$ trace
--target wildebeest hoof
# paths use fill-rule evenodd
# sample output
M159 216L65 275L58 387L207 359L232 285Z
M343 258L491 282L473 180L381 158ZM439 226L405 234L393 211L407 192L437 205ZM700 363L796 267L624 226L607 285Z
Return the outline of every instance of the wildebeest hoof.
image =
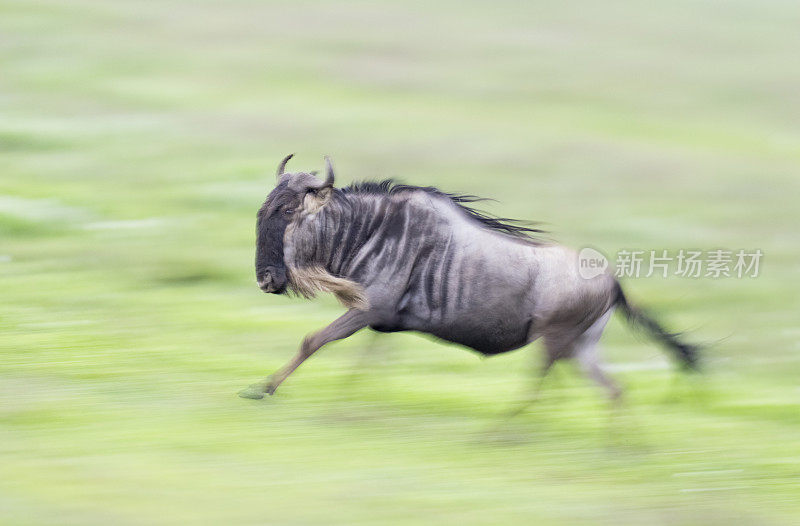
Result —
M239 392L238 396L242 398L253 399L260 399L264 398L265 388L264 384L260 383L256 383L258 384L253 384Z

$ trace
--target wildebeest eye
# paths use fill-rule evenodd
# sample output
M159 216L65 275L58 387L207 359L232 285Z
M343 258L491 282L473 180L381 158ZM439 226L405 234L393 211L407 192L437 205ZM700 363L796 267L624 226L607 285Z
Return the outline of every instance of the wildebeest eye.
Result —
M294 208L288 208L284 210L284 214L289 215L293 214L295 210Z

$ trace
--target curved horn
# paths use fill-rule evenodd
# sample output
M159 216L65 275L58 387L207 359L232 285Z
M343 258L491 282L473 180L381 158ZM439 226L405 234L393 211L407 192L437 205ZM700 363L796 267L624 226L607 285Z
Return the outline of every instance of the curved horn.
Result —
M333 187L335 177L333 168L332 163L329 157L325 155L326 169L326 175L327 173L326 179L322 186L323 188L328 187Z
M294 155L295 154L289 154L283 159L279 165L276 173L276 177L279 179L282 174L284 173L285 167L288 162Z

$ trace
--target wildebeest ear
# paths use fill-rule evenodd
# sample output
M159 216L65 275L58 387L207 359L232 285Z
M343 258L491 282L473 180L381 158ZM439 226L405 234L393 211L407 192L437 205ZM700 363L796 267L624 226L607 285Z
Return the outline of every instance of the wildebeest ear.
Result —
M332 187L324 187L316 192L317 198L324 204L329 200L331 195L333 191Z
M307 213L314 213L318 211L330 201L333 191L331 187L323 187L321 188L310 188L303 198L302 205L303 211Z
M326 163L326 178L324 182L318 183L308 187L308 192L304 200L304 208L312 212L317 210L326 204L329 200L333 192L333 186L335 177L331 160L326 155L325 159Z
M326 170L326 178L322 185L316 189L316 195L321 204L320 206L324 205L329 199L333 191L333 187L335 178L334 171L331 160L328 156L325 156Z

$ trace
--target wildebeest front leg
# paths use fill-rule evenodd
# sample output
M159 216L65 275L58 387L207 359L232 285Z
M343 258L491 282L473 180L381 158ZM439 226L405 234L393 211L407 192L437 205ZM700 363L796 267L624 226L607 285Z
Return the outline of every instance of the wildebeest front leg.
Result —
M367 326L366 316L364 312L356 309L351 309L342 316L323 329L304 338L301 348L295 356L288 364L261 383L254 385L238 394L244 398L263 398L264 393L272 395L280 384L311 355L324 345L333 341L346 338L363 328Z

